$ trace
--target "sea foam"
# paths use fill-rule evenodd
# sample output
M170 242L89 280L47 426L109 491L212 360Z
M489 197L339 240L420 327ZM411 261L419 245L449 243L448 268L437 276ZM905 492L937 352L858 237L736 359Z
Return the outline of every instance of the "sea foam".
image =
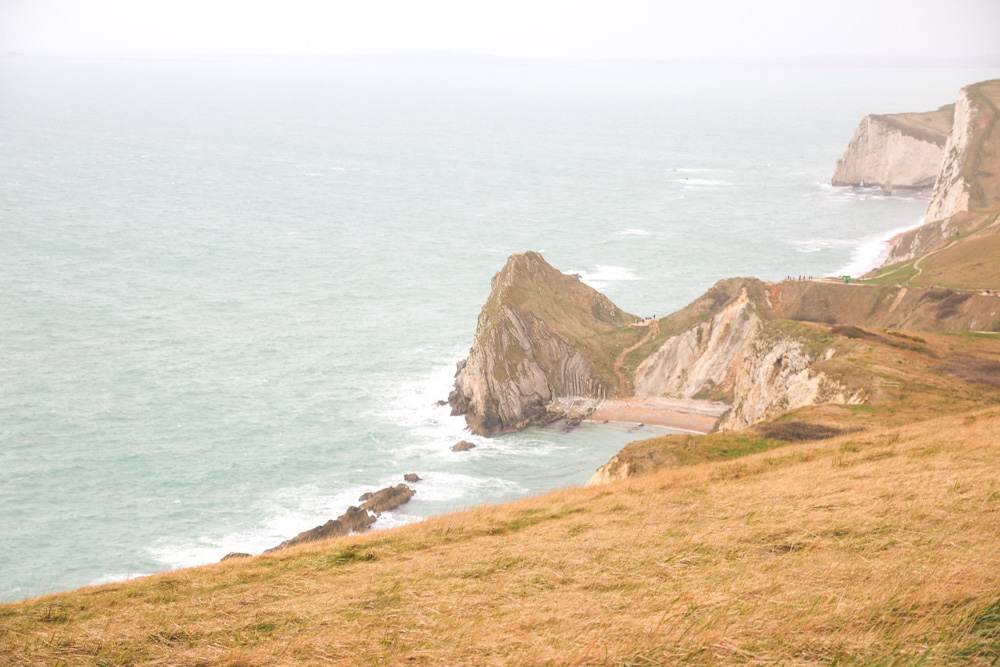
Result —
M597 265L591 270L573 270L565 272L570 275L574 274L579 276L582 282L597 290L601 290L607 287L609 283L617 281L633 281L639 279L632 269L624 267L601 265Z
M879 267L884 263L889 254L891 248L890 241L896 236L916 228L923 224L923 219L913 224L886 232L865 238L853 251L849 263L829 275L834 276L845 276L859 277L870 271Z

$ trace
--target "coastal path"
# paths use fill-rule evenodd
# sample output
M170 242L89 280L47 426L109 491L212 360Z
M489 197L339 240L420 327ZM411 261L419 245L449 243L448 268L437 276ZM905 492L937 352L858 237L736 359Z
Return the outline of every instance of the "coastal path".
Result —
M633 351L646 343L654 337L659 331L659 320L654 319L637 326L647 326L648 328L646 335L633 345L623 350L617 357L614 363L614 370L619 380L619 384L620 396L624 397L628 395L628 382L623 367L626 356Z

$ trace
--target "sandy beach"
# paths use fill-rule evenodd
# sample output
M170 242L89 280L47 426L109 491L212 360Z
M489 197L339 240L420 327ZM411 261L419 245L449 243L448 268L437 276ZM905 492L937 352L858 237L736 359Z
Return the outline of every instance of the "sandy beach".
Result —
M628 399L603 401L587 418L588 421L609 421L659 426L701 434L710 432L719 418L730 406L722 403L689 399L676 399L645 397L632 397Z

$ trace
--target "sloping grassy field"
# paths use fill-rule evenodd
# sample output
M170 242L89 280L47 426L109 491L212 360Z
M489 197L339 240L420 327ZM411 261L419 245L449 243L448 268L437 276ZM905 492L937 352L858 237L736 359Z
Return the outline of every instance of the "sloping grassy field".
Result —
M326 541L244 561L201 567L0 606L0 664L188 665L385 664L993 664L1000 648L1000 406L898 428L866 431L727 460L665 470L607 486L558 492L520 502L441 517L394 530Z

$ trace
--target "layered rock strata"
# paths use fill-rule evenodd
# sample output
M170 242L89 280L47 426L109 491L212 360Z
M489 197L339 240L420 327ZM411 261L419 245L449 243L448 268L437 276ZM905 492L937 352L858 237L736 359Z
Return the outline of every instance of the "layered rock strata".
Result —
M831 358L835 350L817 350L775 322L767 285L755 279L725 279L686 308L658 321L655 330L634 328L634 319L574 278L560 274L535 253L513 255L494 280L491 295L479 318L475 341L467 361L460 363L450 401L456 414L465 414L469 427L476 433L487 435L513 430L555 415L583 418L600 409L605 400L618 404L632 385L634 402L656 406L669 399L678 406L701 403L716 416L720 402L728 405L715 428L737 429L786 410L822 401L851 402L863 400L863 390L849 390L815 368L816 362ZM609 381L606 366L617 357L612 369L616 381ZM625 356L632 351L639 359L626 361ZM630 364L635 364L634 373L626 374ZM669 335L654 338L661 330Z
M668 339L637 367L635 384L637 397L699 398L710 397L725 400L731 407L716 424L716 430L735 430L788 410L821 402L842 403L861 402L866 395L864 389L850 390L816 368L815 363L829 359L836 354L835 348L817 348L772 320L774 316L763 282L746 278L734 297L701 323Z
M548 420L550 405L559 398L583 397L600 398L617 394L618 388L613 369L614 351L635 340L639 334L627 326L637 318L624 312L605 297L582 282L578 276L559 273L536 252L522 252L511 256L503 269L492 278L490 295L479 316L473 345L468 358L458 365L454 389L449 396L453 414L464 415L471 432L481 435L490 435L517 430L531 423Z

